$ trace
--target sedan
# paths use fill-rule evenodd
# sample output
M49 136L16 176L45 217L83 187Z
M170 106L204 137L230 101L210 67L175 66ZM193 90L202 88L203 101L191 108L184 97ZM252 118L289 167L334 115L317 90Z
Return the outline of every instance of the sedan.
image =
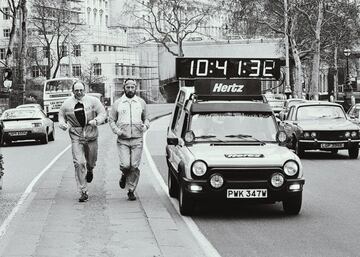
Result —
M54 125L53 121L49 119L43 111L37 108L16 108L12 109L9 109L4 112L1 117L0 120L3 124L3 143L8 144L12 143L12 141L23 140L39 140L41 143L46 144L50 141L54 141L55 135Z
M347 115L348 113L348 116L352 122L358 125L360 125L360 103L356 104L350 107L350 110L349 108Z
M292 98L285 100L285 101L283 105L282 109L279 114L280 121L286 119L286 117L289 111L290 107L299 103L307 102L306 101L306 99L298 98Z
M23 105L19 105L15 108L38 108L42 110L43 109L41 105L39 104L21 104Z
M353 123L348 119L342 106L336 103L308 101L308 102L298 104L290 108L287 119L282 122L285 131L292 140L288 143L288 147L295 150L296 154L301 158L306 150L318 150L329 151L336 154L339 149L347 149L350 158L354 159L358 158L360 137L359 132L359 127Z

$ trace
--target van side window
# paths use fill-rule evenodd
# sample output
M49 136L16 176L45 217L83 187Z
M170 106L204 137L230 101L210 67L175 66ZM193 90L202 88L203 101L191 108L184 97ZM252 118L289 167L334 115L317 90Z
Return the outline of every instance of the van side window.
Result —
M175 133L179 135L180 134L179 131L180 131L182 127L181 126L181 118L183 111L184 110L180 109L179 110L178 114L176 118L174 116L174 120L175 122L174 127L173 129Z
M175 128L177 124L179 119L180 119L181 113L181 106L179 105L178 104L175 108L173 119L171 126L171 129L174 130L175 130Z
M188 127L189 115L190 114L186 113L185 114L184 120L182 128L181 137L184 138L185 134L186 131Z

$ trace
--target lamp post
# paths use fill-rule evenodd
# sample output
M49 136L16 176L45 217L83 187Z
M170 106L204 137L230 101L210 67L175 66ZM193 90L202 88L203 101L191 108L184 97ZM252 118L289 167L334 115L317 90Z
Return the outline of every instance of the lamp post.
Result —
M349 65L348 60L351 53L351 50L349 49L344 49L344 54L346 58L346 82L345 80L346 84L349 84L350 80L349 75Z
M346 111L350 108L351 104L352 91L353 91L351 86L349 72L349 57L351 53L351 50L347 48L348 49L344 49L344 54L346 58L346 76L344 88L344 108Z
M284 40L285 44L285 60L286 64L285 71L285 87L284 92L287 98L290 98L291 92L292 94L290 83L290 76L289 51L289 47L288 28L288 4L287 0L284 0L284 7L285 11L284 15L285 23L284 32L285 36Z

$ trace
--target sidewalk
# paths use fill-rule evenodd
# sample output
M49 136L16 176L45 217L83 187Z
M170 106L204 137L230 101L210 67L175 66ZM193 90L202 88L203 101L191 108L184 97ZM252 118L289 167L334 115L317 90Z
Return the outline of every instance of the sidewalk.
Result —
M6 233L0 242L0 256L5 257L15 256L22 257L81 256L161 257L206 256L191 233L176 219L170 215L160 198L159 193L155 190L156 182L151 176L151 172L145 172L150 169L144 154L142 159L140 183L136 192L138 199L133 202L127 200L126 191L120 189L118 185L120 174L118 167L118 159L115 142L115 136L110 133L110 128L106 125L101 127L100 134L98 163L94 171L94 180L89 186L89 202L79 204L70 149L42 176L10 224ZM160 109L152 112L158 114L168 112L160 106Z

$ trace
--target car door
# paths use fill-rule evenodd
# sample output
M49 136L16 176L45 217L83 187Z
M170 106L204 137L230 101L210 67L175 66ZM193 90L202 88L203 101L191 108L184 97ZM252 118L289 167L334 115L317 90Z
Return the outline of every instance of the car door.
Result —
M180 163L180 155L179 151L182 146L181 131L183 119L183 114L184 110L182 105L177 105L174 112L173 118L172 118L168 132L168 138L176 138L180 141L178 145L167 145L167 157L170 164L173 168L173 169L177 171L179 163Z
M283 127L286 133L289 137L293 137L294 133L295 135L296 125L295 118L296 106L291 106L287 115L287 116L283 122Z

